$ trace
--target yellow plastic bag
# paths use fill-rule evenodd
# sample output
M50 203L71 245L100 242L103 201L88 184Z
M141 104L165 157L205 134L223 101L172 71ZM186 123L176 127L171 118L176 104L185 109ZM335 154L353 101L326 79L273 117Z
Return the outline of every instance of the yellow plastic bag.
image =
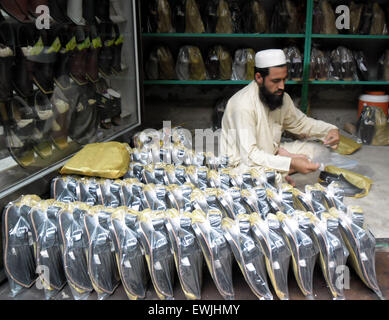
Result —
M216 33L233 33L232 19L230 10L228 4L225 0L219 0L219 5L217 11L217 16L218 18L216 28Z
M348 181L356 186L361 189L365 190L366 191L353 197L356 198L361 198L368 195L369 192L372 184L374 184L372 180L364 176L351 171L333 166L326 166L324 171L326 171L330 173L340 175L338 174L343 174L343 175Z
M188 50L189 51L190 69L190 79L193 80L197 81L206 80L206 71L205 66L200 49L198 47L190 46Z
M219 59L220 67L220 79L223 80L230 80L232 72L232 59L230 54L226 49L221 46L216 46L216 51Z
M246 74L246 80L254 80L255 59L255 51L252 49L246 49L247 51L247 55Z
M204 33L205 31L204 25L200 15L199 9L197 5L196 0L187 0L186 5L185 25L186 27L185 32L188 33Z
M106 143L96 143L87 145L67 162L61 170L60 174L72 174L104 178L113 179L119 178L125 175L129 168L130 156L125 145L118 142L108 142Z
M169 33L174 32L174 29L172 25L172 18L171 9L168 1L166 0L158 0L158 15L159 19L158 20L157 33Z
M375 109L375 133L374 137L372 141L372 145L377 146L384 146L389 145L389 126L387 122L387 118L384 112L381 108L377 107Z
M162 46L157 49L157 53L159 62L159 70L160 78L165 80L169 80L176 79L175 64L173 57L169 48L164 46Z
M345 137L346 136L341 135L339 145L336 151L338 153L342 155L350 155L352 154L361 148L362 144L360 144L354 141L353 139Z

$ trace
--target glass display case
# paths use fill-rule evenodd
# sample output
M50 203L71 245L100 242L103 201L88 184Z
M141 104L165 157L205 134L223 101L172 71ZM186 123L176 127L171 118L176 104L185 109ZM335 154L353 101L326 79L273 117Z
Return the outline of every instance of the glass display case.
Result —
M138 2L134 0L33 1L1 0L0 6L0 196L23 183L27 184L39 178L39 174L60 168L65 160L82 148L84 144L113 140L140 125L141 121L141 95L139 81L139 58L137 9Z

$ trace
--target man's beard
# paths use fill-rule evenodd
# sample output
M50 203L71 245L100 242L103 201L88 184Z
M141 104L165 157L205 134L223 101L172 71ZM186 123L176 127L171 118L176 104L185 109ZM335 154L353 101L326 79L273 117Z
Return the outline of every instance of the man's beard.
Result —
M273 94L268 91L264 85L263 84L260 88L260 92L259 96L261 101L268 106L271 111L273 111L281 107L283 103L284 92L283 90L281 95L279 95ZM282 91L278 91L276 92L280 92Z

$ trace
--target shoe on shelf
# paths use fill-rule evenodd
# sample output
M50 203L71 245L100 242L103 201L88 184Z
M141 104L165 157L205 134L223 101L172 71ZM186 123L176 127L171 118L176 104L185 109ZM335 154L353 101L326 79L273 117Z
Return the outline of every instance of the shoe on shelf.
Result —
M68 130L70 122L69 115L70 105L68 99L64 95L61 90L57 89L52 96L51 101L54 107L54 119L52 128L51 137L56 148L60 150L64 150L69 146L68 141Z
M337 182L339 186L343 189L344 193L344 196L349 197L353 197L359 194L361 194L365 192L365 190L359 188L350 182L345 178L343 174L333 174L326 171L321 171L319 177L319 182L324 185L327 186L333 182Z
M84 26L86 25L86 21L83 16L83 0L68 0L67 5L67 15L73 23L80 26Z
M35 162L35 155L33 149L34 142L33 139L36 127L36 119L32 108L19 96L14 96L10 102L8 110L8 121L5 127L7 142L8 147L11 155L17 163L23 167L27 167Z
M89 37L91 40L91 45L88 51L86 59L88 62L86 66L86 76L91 83L96 83L99 79L99 65L98 67L99 59L99 55L102 47L102 43L101 39L98 34L96 25L91 25L89 28Z
M113 51L112 68L114 73L120 73L122 70L122 51L124 39L123 35L120 32L119 26L117 24L113 24L113 26L115 33L115 41L114 43L112 53Z
M61 48L58 53L54 68L54 81L58 87L64 90L71 88L70 77L70 65L71 59L73 52L77 45L76 39L71 29L68 25L59 25L54 31L59 39L61 44Z
M89 47L90 49L91 43L90 38L86 35L84 27L80 26L76 26L75 33L77 44L76 48L72 52L70 63L70 76L78 85L82 86L87 84L88 80L86 76L86 71L88 60L87 62L88 52Z
M57 22L62 24L67 23L71 21L67 15L67 4L68 0L48 0L48 4L50 11L50 16Z
M41 43L37 39L35 29L26 24L15 24L14 28L16 43L15 41L16 53L15 62L13 72L13 84L14 88L21 97L26 98L34 96L33 83L33 74L32 72L34 64L29 58L41 50L42 50Z
M112 66L114 58L115 35L113 25L112 23L101 23L99 26L99 33L102 40L103 46L100 51L99 58L99 71L103 77L107 78L113 74L112 70Z
M7 14L15 19L19 22L24 23L28 23L32 21L29 18L29 0L0 0L0 5L1 7Z
M0 101L7 101L12 98L13 94L12 79L12 69L15 59L15 39L13 30L12 25L8 22L4 21L0 23Z

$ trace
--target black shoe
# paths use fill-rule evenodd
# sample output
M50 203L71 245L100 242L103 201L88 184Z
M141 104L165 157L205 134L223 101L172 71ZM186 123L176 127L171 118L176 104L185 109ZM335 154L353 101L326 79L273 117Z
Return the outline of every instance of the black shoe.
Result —
M334 174L324 171L322 171L319 176L319 182L324 185L327 186L331 183L335 181L339 184L344 191L344 196L349 197L353 197L357 195L365 192L365 190L361 189L354 185L350 182L341 174L340 175Z
M34 63L30 59L36 49L35 45L37 44L35 29L32 25L22 24L15 24L16 50L16 57L14 66L13 77L13 85L18 94L25 98L29 98L34 95L33 84L33 72Z
M76 26L75 31L77 42L77 47L73 50L72 55L70 61L70 75L75 82L81 86L88 84L88 80L86 76L86 69L87 63L88 51L91 45L90 39L85 32L85 28L81 26Z
M99 64L98 62L100 72L104 77L108 77L112 75L112 67L114 59L115 45L116 38L113 32L113 23L101 23L99 26L99 32L103 43L103 47L101 49L99 56Z
M7 101L12 98L13 94L12 79L12 69L15 59L15 40L14 31L11 24L7 22L1 22L0 25L0 101Z
M112 52L113 52L112 66L113 72L118 73L122 72L122 56L123 40L124 42L123 37L120 32L119 26L117 24L113 24L113 25L115 32L115 41L114 43Z
M48 3L50 11L50 15L56 22L61 23L70 23L70 19L67 15L67 0L48 0Z
M86 58L88 62L86 68L86 76L91 83L96 83L99 79L99 65L98 67L99 59L99 55L102 47L102 43L101 39L98 34L96 25L91 25L89 28L89 36L91 40L91 45L89 49L88 48L87 58Z
M365 106L362 111L360 118L357 125L357 130L359 138L361 139L364 144L368 144L369 146L372 142L375 134L375 123L376 125L375 116L375 109L369 106Z

